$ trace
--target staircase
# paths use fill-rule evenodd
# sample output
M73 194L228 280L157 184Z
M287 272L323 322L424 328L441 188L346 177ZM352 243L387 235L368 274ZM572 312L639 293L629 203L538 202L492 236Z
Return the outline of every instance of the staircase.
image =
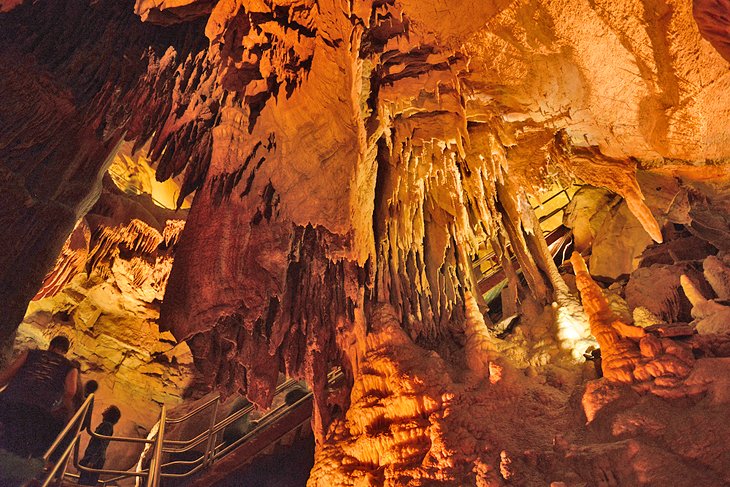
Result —
M116 436L106 437L91 431L85 432L94 437L113 441L140 444L146 449L136 467L126 471L107 469L92 469L79 465L79 448L81 433L81 426L94 397L90 395L43 457L46 461L63 448L60 458L39 483L42 487L53 486L77 485L78 475L67 472L68 465L72 462L77 471L97 472L102 475L98 485L111 486L125 480L127 485L134 478L138 487L185 486L209 487L240 471L262 456L273 453L278 447L289 445L308 434L313 405L312 392L308 391L291 404L284 404L269 411L243 436L232 442L225 441L223 434L224 430L253 411L255 406L250 405L223 418L219 415L220 395L212 398L181 417L171 419L163 405L159 419L147 439ZM165 438L169 427L186 423L203 414L207 415L209 427L195 437L183 440ZM276 388L276 395L284 395L302 386L295 380L286 380ZM342 374L338 367L328 375L328 384L333 385L342 379ZM62 448L63 438L72 434L72 441Z

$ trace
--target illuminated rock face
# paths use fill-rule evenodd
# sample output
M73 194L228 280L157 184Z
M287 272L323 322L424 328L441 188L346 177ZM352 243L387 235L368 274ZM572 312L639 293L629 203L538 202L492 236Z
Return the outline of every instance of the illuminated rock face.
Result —
M176 139L162 128L169 114L176 129L188 127L177 110L182 97L187 105L191 100L182 96L182 87L192 74L199 80L201 74L183 70L204 46L201 25L186 24L173 31L139 23L131 3L113 2L106 4L72 0L67 2L25 3L0 16L3 35L0 45L1 68L0 81L4 96L0 116L2 137L0 163L2 198L0 213L3 231L0 235L0 244L5 250L0 261L0 295L6 307L0 321L0 339L7 340L20 322L28 302L37 292L78 220L88 212L100 194L102 177L123 134L144 142L154 133L153 141ZM176 144L179 150L167 152L157 169L170 175L183 170L174 168L173 153L187 161L197 149ZM171 79L179 68L178 85ZM184 138L196 137L193 129ZM189 179L200 177L191 172Z
M46 347L50 338L61 332L72 340L69 357L79 362L82 382L95 379L100 385L95 395L94 425L100 421L102 411L112 403L122 410L122 419L114 431L125 436L144 437L157 419L162 403L171 406L183 402L183 397L196 393L196 373L189 347L170 334L159 329L159 303L163 296L172 264L177 240L184 225L187 210L173 211L159 207L149 194L124 194L105 176L102 194L68 239L56 263L29 307L17 333L16 345L20 347ZM126 469L133 465L140 451L115 442L109 449L109 467Z
M650 392L621 385L608 377L584 382L574 367L552 365L535 378L505 367L497 380L461 376L461 371L435 354L417 346L403 333L393 310L386 307L375 310L361 367L352 390L350 407L344 416L335 420L323 444L317 450L308 486L371 486L435 485L466 486L543 485L561 481L568 485L599 485L608 478L617 485L718 485L730 478L727 462L729 453L722 442L707 443L707 438L728 433L726 421L728 358L704 358L697 361L682 387L655 384ZM671 340L655 339L659 347L682 347ZM642 338L641 354L649 347Z
M79 362L82 381L95 380L100 384L95 396L95 406L92 424L96 426L101 420L101 414L108 405L117 405L122 410L122 418L115 432L125 436L144 437L158 418L161 404L173 406L182 402L187 388L195 385L196 374L189 349L184 343L180 343L168 332L160 332L157 322L159 315L159 305L142 301L133 293L123 293L117 285L124 276L114 272L106 280L95 271L90 277L83 273L76 275L56 296L43 298L31 303L17 333L16 347L45 347L50 339L60 332L71 339L70 358ZM109 467L126 469L134 464L139 451L126 445L115 443L109 449Z
M515 375L506 371L500 378L493 372L488 382L474 376L464 382L452 380L453 370L436 354L416 346L401 329L397 315L392 308L384 307L374 311L371 332L368 337L363 365L352 389L350 407L344 417L335 421L328 434L327 440L317 452L309 486L342 485L470 485L491 486L504 485L506 480L518 482L534 482L541 478L550 478L549 465L543 473L535 464L525 464L526 456L533 455L534 462L549 449L553 437L566 423L568 416L561 416L561 405L567 396L557 388L530 383L519 373ZM520 409L508 406L517 404L529 407L532 415L520 418ZM525 438L529 438L531 453L524 452Z
M314 427L321 447L313 483L362 482L400 484L434 481L453 484L564 480L553 475L573 457L597 462L599 447L564 446L564 458L538 468L528 442L510 440L525 424L520 407L549 416L545 403L559 408L579 375L571 361L585 351L558 349L590 344L586 322L603 350L604 379L585 393L586 416L596 420L610 399L631 400L631 393L694 398L694 358L687 347L614 319L599 287L581 267L576 280L583 297L583 309L551 258L528 196L558 180L605 188L624 199L616 230L631 226L642 244L628 250L621 240L626 232L608 233L603 247L626 250L621 268L601 273L613 278L634 271L644 246L670 238L675 223L714 248L727 250L728 234L726 172L729 150L730 80L716 21L725 15L721 1L693 7L687 2L521 0L484 2L285 0L103 0L1 2L0 89L11 102L0 105L0 220L5 230L0 238L0 297L9 304L0 331L10 336L31 298L57 295L87 267L101 262L123 294L148 304L163 297L159 320L179 340L186 341L210 388L245 391L260 406L268 406L279 371L307 379L315 393ZM177 204L196 191L172 264L163 250L180 225L126 215L122 222L81 221L98 198L111 153L123 137L148 150L159 180L182 177ZM524 342L504 344L492 334L471 262L480 247L494 249L511 281L502 306L521 311ZM501 386L520 396L533 389L514 368L557 385L546 400L511 400ZM473 423L465 411L486 422L498 421L475 412L493 398L512 413L493 431ZM328 401L324 377L333 365L345 368L346 392ZM572 338L560 325L538 323L555 300L558 318L570 316L577 328ZM543 422L533 432L540 451L547 450L558 429ZM703 338L696 350L724 350L721 338ZM116 258L115 249L135 247L143 256ZM629 484L641 474L628 467L615 473ZM332 401L348 412L330 426ZM104 194L99 201L114 213L116 196ZM603 262L597 236L591 267ZM596 480L574 465L574 479ZM519 284L512 260L518 264L526 285ZM626 461L613 449L610 463ZM392 379L407 370L404 385ZM432 355L418 363L421 349Z

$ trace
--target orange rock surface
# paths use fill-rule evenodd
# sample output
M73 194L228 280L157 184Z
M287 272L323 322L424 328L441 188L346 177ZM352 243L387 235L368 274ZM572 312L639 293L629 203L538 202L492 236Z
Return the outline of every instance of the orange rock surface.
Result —
M681 442L681 426L660 416L676 407L672 402L646 422L623 417L612 427L608 405L615 401L640 409L658 398L691 401L712 390L713 379L696 371L698 357L717 360L728 348L721 329L686 337L686 326L660 320L679 317L686 302L673 282L664 287L671 302L630 308L626 289L642 288L637 277L626 285L618 278L652 262L695 269L706 258L709 285L725 290L720 263L730 249L729 193L730 113L726 0L418 0L0 0L0 303L0 346L9 344L33 297L56 299L94 271L144 308L159 306L160 330L186 343L208 390L240 391L261 407L269 406L280 373L307 380L315 395L313 425L319 446L312 485L466 485L625 484L666 482L663 466L688 461L701 438ZM623 222L635 218L641 244L629 249L620 236L604 235L623 253L627 264L612 270L611 304L578 255L574 257L575 279L561 275L560 261L554 263L531 202L557 184L598 186L622 198ZM169 212L131 204L132 184L112 192L104 177L121 143L134 155L144 147L146 178L177 181L163 191L167 205L191 205L184 225ZM474 260L493 252L509 281L501 304L486 302ZM687 467L687 480L727 482L726 452L707 447L711 472ZM591 342L584 315L601 350L604 379L594 384L592 365L578 365ZM725 311L724 303L692 294L697 321ZM593 445L571 421L581 413L602 429ZM334 367L344 368L344 391L329 391L325 376ZM579 387L585 387L584 409L559 410ZM518 315L498 334L487 314L499 320L499 309ZM582 251L602 229L576 229ZM658 430L667 431L667 452L645 439ZM702 242L700 260L681 246L693 238ZM676 325L674 337L650 327ZM628 322L635 316L648 325L647 331ZM610 259L596 247L593 260ZM626 312L618 319L610 305ZM699 418L705 404L691 410Z

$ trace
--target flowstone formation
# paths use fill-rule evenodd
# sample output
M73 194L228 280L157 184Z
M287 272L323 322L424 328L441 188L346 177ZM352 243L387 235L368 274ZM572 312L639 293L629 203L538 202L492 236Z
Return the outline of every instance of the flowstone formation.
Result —
M313 425L319 447L312 485L443 485L658 484L683 467L692 486L728 482L724 446L703 444L702 436L720 424L728 340L716 317L724 313L724 297L705 294L703 271L710 287L722 288L730 222L727 218L730 90L726 45L718 33L728 11L724 2L544 0L493 1L331 0L1 0L0 89L9 102L0 104L1 296L8 309L0 322L2 338L12 336L31 298L60 292L86 269L108 269L123 294L160 302L160 325L188 347L209 389L243 392L261 408L270 405L279 372L306 380L315 394ZM118 144L145 149L158 179L179 178L178 206L195 193L184 228L169 217L116 212L114 193L102 192L102 179ZM601 288L577 256L574 278L553 256L533 202L548 187L574 184L612 204L572 205L566 219L597 280L609 278L611 285ZM487 304L472 262L483 251L492 254L507 282L499 300ZM689 401L698 427L686 442L675 413ZM344 389L330 396L325 376L335 366L346 375ZM645 288L653 280L662 291L657 300ZM641 418L621 416L615 403ZM673 402L654 408L657 398Z
M568 396L558 389L537 384L526 385L526 378L501 370L499 377L492 373L488 382L454 381L449 373L449 367L435 352L427 353L412 342L400 327L397 315L392 308L383 307L373 311L373 328L368 337L364 359L366 363L351 393L352 403L344 418L335 421L322 448L318 452L309 485L503 485L505 478L521 482L540 481L534 465L526 469L511 464L511 455L522 448L521 444L528 437L534 449L549 449L553 438L569 418L560 412ZM534 414L520 418L524 410L513 408L514 404L529 405ZM492 460L500 458L501 466Z

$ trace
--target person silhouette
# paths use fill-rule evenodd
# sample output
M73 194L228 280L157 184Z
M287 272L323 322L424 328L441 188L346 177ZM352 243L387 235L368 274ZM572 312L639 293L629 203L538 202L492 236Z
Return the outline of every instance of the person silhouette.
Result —
M82 466L95 469L103 469L106 459L106 453L110 440L94 437L92 437L79 464ZM121 417L121 412L117 406L109 406L102 414L102 421L94 432L99 435L112 436L114 425L118 422ZM97 485L100 475L100 473L81 470L78 483L81 485Z
M48 350L26 350L6 369L0 373L0 386L8 385L0 397L0 420L5 428L0 446L21 457L41 457L52 443L59 432L59 421L55 414L62 406L68 414L73 412L73 397L77 390L78 370L65 356L69 349L71 342L64 336L60 335L52 338Z

